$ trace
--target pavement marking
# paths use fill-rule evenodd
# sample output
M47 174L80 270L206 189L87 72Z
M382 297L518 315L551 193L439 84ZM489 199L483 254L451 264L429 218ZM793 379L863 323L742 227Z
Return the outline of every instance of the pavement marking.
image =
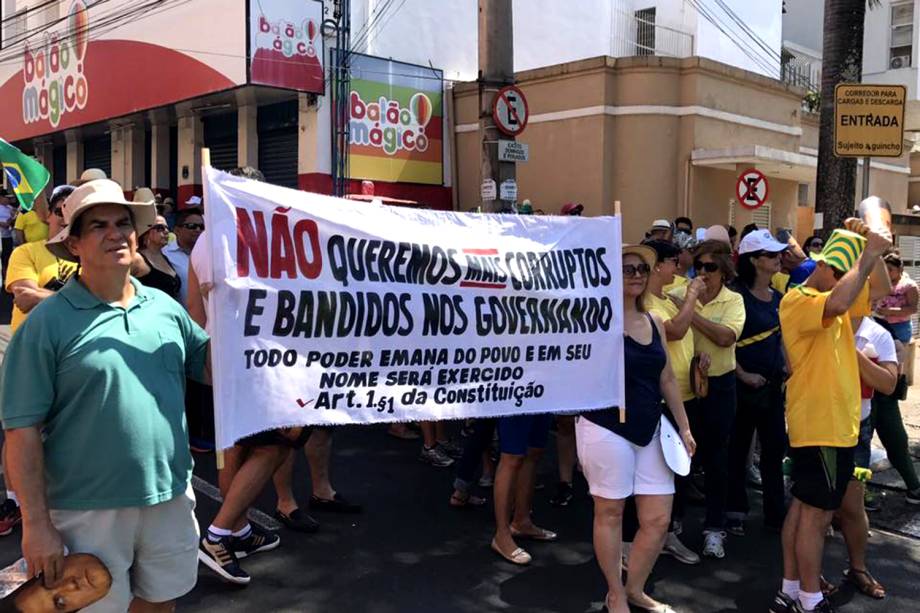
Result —
M277 531L281 529L282 525L277 521L263 512L254 508L250 508L248 512L248 516L250 520L264 530ZM219 504L222 503L222 497L218 488L196 475L192 475L192 482L193 488Z

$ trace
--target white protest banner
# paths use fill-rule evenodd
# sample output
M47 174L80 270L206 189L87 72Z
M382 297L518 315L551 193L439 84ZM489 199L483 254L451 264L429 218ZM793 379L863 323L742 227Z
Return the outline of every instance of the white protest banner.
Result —
M206 168L206 213L215 284L210 296L213 370L219 446L224 449L243 436L271 428L311 424L351 424L448 419L581 410L624 405L620 218L594 218L468 214L393 207L335 198L260 183Z

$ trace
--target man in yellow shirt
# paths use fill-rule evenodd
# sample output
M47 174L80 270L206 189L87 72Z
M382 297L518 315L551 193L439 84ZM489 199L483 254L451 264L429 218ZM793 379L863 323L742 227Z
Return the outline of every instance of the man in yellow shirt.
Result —
M39 213L34 209L25 213L20 213L15 220L14 229L14 239L17 244L25 244L34 242L47 240L49 233L49 226Z
M690 363L694 356L694 335L691 325L696 301L704 286L702 279L698 278L685 283L688 300L680 307L666 295L666 288L674 284L681 249L672 242L661 240L647 240L642 243L653 248L657 256L657 262L649 277L646 293L643 299L646 310L659 316L663 322L667 341L667 349L671 364L688 417L697 419L697 402L690 380ZM686 564L699 564L700 556L689 549L677 537L682 531L682 519L686 485L690 482L688 477L676 477L676 488L669 532L661 553L673 556L679 561Z
M890 234L884 229L867 232L866 237L843 230L835 230L821 253L814 258L818 262L816 270L803 285L790 289L780 304L780 319L784 344L791 368L787 389L787 422L792 462L793 500L783 527L784 579L771 611L784 611L798 597L800 610L824 612L833 610L820 591L820 575L825 532L835 510L839 508L854 469L854 450L858 439L861 395L855 341L850 319L866 315L867 301L859 298L878 259L891 244Z
M11 322L11 331L15 332L26 318L28 313L43 300L57 291L76 270L76 264L55 257L45 246L47 238L36 242L28 242L14 249L10 257L6 279L6 290L14 295L14 303ZM56 235L62 228L62 219L59 214L64 201L74 188L70 186L59 186L54 190L49 206L49 227L52 235Z

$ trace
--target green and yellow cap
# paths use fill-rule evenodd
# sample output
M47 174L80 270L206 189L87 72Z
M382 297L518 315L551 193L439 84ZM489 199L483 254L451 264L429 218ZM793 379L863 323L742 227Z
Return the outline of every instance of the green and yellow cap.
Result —
M859 234L843 229L834 229L820 254L812 256L815 261L822 261L840 271L846 273L853 267L865 248L867 240Z

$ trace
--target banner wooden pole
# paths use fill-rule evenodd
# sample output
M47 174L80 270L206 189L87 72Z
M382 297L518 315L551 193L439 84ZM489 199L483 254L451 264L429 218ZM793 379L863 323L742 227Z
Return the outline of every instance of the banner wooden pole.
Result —
M615 217L621 218L621 235L622 233L621 203L619 200L615 200L613 204L614 212ZM618 411L620 423L625 423L626 417L625 406L621 406ZM624 400L625 403L625 397Z
M209 228L213 227L211 223L210 207L208 206L207 171L211 161L209 148L205 147L201 149L201 173L203 186L202 199L202 203L204 211L205 227ZM218 470L224 469L224 453L217 443L219 438L218 433L220 432L219 417L219 412L215 410L214 415L215 446L216 460L216 466ZM207 304L207 312L208 320L212 321L213 314L212 301L208 299ZM212 390L214 385L214 377L213 360L212 358L211 378ZM210 343L209 360L214 352L213 338ZM208 257L212 257L209 249Z

